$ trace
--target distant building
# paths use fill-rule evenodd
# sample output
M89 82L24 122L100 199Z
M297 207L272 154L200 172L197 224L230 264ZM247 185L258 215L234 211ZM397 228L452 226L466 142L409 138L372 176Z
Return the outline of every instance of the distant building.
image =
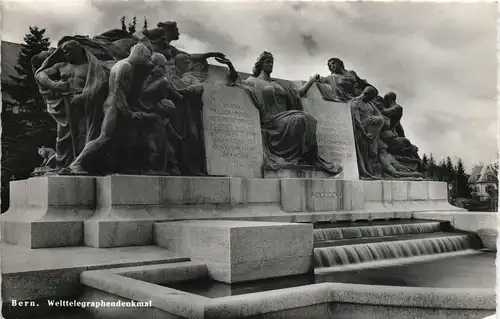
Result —
M498 191L498 179L497 172L492 164L482 165L484 164L478 164L473 168L472 172L468 181L469 186L471 187L476 196L479 196L481 200L489 199L492 190Z

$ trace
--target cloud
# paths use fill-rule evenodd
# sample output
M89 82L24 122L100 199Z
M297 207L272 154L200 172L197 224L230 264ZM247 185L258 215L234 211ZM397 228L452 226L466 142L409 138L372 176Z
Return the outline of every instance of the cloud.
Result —
M305 79L316 73L327 74L326 61L334 55L343 59L347 68L352 69L378 88L380 92L395 91L405 111L402 121L409 138L417 144L422 152L432 153L436 156L461 156L468 166L477 160L486 161L497 151L497 125L496 4L483 2L469 3L363 2L314 2L242 1L238 2L116 1L68 1L49 4L45 0L3 3L2 35L5 40L21 41L29 23L45 28L54 42L66 34L95 34L120 26L119 17L126 15L130 21L136 15L141 28L145 15L151 28L159 21L176 20L182 34L176 45L189 52L220 51L227 54L240 71L250 72L257 56L264 50L271 51L275 57L275 76L294 80Z

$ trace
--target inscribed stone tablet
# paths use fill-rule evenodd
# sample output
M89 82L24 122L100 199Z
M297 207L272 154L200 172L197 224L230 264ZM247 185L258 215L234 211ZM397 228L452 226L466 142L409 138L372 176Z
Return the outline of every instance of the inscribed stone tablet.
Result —
M344 171L340 178L354 180L358 180L359 178L355 145L351 113L350 109L346 103L337 103L323 100L319 91L314 83L308 93L306 98L303 98L304 110L314 116L318 120L317 129L317 136L319 151L320 155L326 160L342 165Z
M263 153L259 114L246 92L239 88L206 84L204 88L203 103L203 117L208 175L244 177L262 177L261 168L263 164Z

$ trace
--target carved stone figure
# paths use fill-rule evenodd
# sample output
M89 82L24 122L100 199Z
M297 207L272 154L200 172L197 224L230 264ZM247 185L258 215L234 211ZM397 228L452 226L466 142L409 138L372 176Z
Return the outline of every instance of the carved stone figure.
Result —
M100 135L86 144L84 149L71 165L68 170L62 173L81 174L87 174L86 168L91 167L99 161L99 155L108 150L110 142L114 139L121 130L126 121L136 116L131 110L131 106L140 103L139 99L145 82L152 69L152 65L149 61L153 50L147 41L141 41L132 48L129 57L114 64L111 70L109 80L109 94L104 103L104 117L101 128Z
M252 76L241 82L240 86L248 92L255 106L260 111L261 128L263 141L265 169L278 170L289 165L310 165L319 167L332 176L342 173L342 168L326 161L318 153L318 148L316 136L316 128L317 122L315 118L309 114L304 112L301 97L305 95L315 80L311 78L302 88L297 89L286 83L279 83L271 79L271 74L273 70L274 59L271 53L263 52L255 63ZM224 62L220 58L218 62Z
M38 155L43 158L43 160L40 166L41 167L56 168L57 163L56 160L56 154L55 150L51 148L47 148L43 146L42 146L38 148Z
M405 137L404 131L400 121L403 115L403 109L396 101L396 94L393 92L389 92L383 97L384 102L384 106L381 110L382 114L386 116L390 119L390 129L396 133L400 137Z
M336 102L347 102L353 98L359 96L365 88L369 85L367 81L358 76L355 71L345 69L343 61L338 58L330 58L327 63L329 69L331 73L329 76L325 77L318 76L317 79L318 84L317 85L320 92L324 100Z
M176 91L182 95L182 98L175 101L176 110L172 116L170 122L174 130L181 140L174 148L177 155L180 170L183 175L206 175L205 146L203 132L202 111L203 103L202 99L203 93L203 87L198 77L189 72L191 61L187 55L181 53L176 55L174 59L175 65L173 72L167 74L168 81L174 86Z
M172 100L179 101L182 96L166 77L167 61L165 57L159 53L153 53L151 60L155 66L146 82L141 97L142 105L142 109L136 114L135 118L144 120L139 130L147 132L146 141L141 141L149 145L149 159L148 168L150 173L164 173L172 175L180 175L177 156L173 145L180 145L180 138L173 128L170 122L171 118L176 112L175 106Z
M386 120L375 106L370 103L378 94L375 88L368 86L363 91L361 95L351 100L349 103L351 107L356 147L358 156L358 167L361 178L374 178L376 173L374 169L378 161L379 136L382 128Z
M379 146L378 153L379 151L379 158L382 172L382 176L388 178L395 178L399 179L404 178L418 179L422 179L422 175L419 173L406 166L401 164L398 160L387 151L387 145L383 141L379 140L378 142Z
M192 63L190 66L191 71L195 69L198 63L205 64L207 58L223 58L224 54L217 52L212 52L197 54L190 54L182 51L170 44L173 41L179 40L180 33L176 21L168 21L166 22L161 22L157 24L157 28L144 31L144 33L150 40L153 46L155 52L158 52L162 54L169 60L171 60L179 54L183 54L189 57ZM198 64L199 69L204 67L200 68Z
M405 136L403 128L400 122L403 113L403 109L400 105L396 103L396 93L390 92L384 96L384 104L379 108L382 114L386 116L389 120L389 125L381 133L381 138L387 146L387 151L397 160L402 164L414 170L418 169L422 163L418 154L418 148L409 141Z
M35 73L35 78L39 87L40 92L46 103L49 114L57 121L57 138L56 143L57 167L62 168L66 167L80 154L86 142L98 137L103 116L102 105L108 94L108 85L109 69L75 41L68 41L47 57ZM39 65L41 60L49 53L42 53L32 60L34 68Z

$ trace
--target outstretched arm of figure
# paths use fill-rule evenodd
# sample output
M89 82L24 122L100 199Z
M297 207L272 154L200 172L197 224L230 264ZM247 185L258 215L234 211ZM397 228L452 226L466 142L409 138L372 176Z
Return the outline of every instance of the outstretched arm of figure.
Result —
M183 98L182 97L182 96L178 90L164 77L160 77L147 86L143 91L143 96L147 97L153 95L157 92L162 92L163 95L167 95L174 98L179 99Z
M307 81L303 86L298 89L298 94L299 92L300 97L305 97L307 93L311 87L313 83L319 80L320 76L319 74L316 74Z
M191 60L196 61L205 60L209 58L224 58L225 56L225 54L218 52L210 52L206 53L188 54ZM178 52L181 53L187 54L187 53L180 51Z
M69 84L64 81L53 81L50 77L58 74L60 69L65 63L60 62L49 68L41 71L37 73L35 77L38 82L43 86L52 89L62 91L67 91L69 88Z
M215 58L217 62L227 65L229 72L227 78L227 85L230 86L235 86L239 78L238 72L237 72L232 63L228 58L224 56L225 57L217 57Z
M390 117L397 115L400 113L402 113L402 109L400 105L395 104L393 105L385 108L381 108L380 110L383 115Z

